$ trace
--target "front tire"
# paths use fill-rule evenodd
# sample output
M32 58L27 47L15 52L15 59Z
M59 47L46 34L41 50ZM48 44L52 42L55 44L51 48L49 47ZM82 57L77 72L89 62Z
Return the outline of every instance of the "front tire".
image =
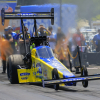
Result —
M70 60L70 70L72 73L72 62Z
M56 68L54 68L52 72L52 79L55 80L59 79L59 77L58 72ZM55 84L54 87L55 90L58 90L59 88L59 84Z
M88 76L88 72L86 67L84 65L81 69L81 75L82 77L87 76ZM82 81L82 84L84 88L88 87L88 81L86 80L87 81Z

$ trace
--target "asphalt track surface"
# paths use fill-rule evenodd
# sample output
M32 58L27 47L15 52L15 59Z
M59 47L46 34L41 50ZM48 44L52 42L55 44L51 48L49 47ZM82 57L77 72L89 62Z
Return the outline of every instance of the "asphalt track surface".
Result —
M91 81L89 82L89 86L87 88L83 88L81 82L77 83L77 86L68 86L60 87L60 90L56 91L51 87L46 87L44 88L40 85L33 84L29 85L30 84L10 84L10 83L7 78L7 75L5 74L1 74L2 70L2 66L1 64L0 71L0 100L100 100L100 80ZM88 69L89 74L91 74L100 73L100 66L97 66L93 65L95 66L90 66ZM77 74L78 77L81 74Z

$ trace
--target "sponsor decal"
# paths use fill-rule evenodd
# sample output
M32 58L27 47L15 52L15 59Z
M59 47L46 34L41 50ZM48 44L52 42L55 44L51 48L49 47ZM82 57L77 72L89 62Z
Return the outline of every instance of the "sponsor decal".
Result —
M27 80L30 74L31 73L20 73L21 79L23 80Z
M36 67L41 67L41 65L42 64L38 63L37 62Z
M22 77L21 79L23 80L27 80L29 78L27 77Z
M33 76L36 75L36 72L33 72Z
M36 64L37 69L37 73L42 74L42 71L41 64L39 63Z
M31 74L29 73L20 73L20 76L27 76L25 75L29 76Z
M47 76L47 69L43 69L43 76Z

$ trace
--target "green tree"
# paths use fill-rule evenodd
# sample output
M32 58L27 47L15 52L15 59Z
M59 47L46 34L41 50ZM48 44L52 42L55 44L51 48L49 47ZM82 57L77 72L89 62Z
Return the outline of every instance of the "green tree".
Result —
M96 15L98 16L92 18L93 21L100 20L100 15Z

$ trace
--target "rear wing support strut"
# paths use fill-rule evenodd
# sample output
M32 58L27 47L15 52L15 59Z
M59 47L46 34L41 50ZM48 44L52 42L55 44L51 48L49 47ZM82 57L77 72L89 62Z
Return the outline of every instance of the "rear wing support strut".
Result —
M21 24L23 32L22 30L22 32L24 40L24 43L25 53L25 55L27 51L25 38L24 29L25 31L24 27L25 28L23 21L23 19L21 19Z

